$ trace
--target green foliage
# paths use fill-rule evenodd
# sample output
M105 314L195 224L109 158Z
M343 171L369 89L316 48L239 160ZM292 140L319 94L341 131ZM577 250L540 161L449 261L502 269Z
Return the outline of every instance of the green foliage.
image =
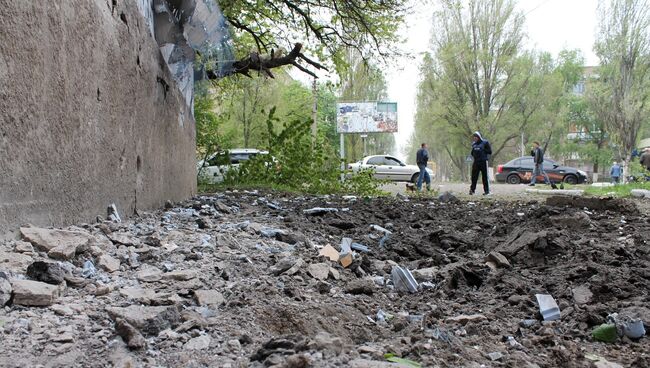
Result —
M280 187L302 192L323 194L332 193L353 193L361 195L376 195L381 194L379 188L380 182L369 179L362 175L345 182L340 183L340 162L322 135L312 142L310 126L311 120L294 120L283 125L282 129L275 131L279 120L275 117L276 109L272 108L268 114L266 123L268 140L265 146L270 155L260 155L241 164L238 169L228 171L225 176L224 185L265 186Z

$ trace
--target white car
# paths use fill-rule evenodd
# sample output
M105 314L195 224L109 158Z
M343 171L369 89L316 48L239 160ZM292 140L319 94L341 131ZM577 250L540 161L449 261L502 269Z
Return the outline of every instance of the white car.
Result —
M200 178L209 183L221 183L224 179L224 174L231 169L239 166L239 164L252 158L258 155L268 154L268 151L264 151L256 149L232 149L225 152L214 153L205 160L199 161L197 167ZM227 153L228 157L223 157Z
M416 165L408 165L393 156L385 155L374 155L365 157L361 161L348 165L348 169L355 173L361 170L368 169L374 170L374 176L376 179L383 180L411 182L415 183L418 179L420 170ZM433 171L427 167L427 171L433 181Z

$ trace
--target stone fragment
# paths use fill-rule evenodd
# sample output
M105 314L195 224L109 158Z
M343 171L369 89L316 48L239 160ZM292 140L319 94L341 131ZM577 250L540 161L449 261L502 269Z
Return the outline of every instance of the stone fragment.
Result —
M69 253L71 248L75 250L80 246L87 244L90 240L94 238L91 234L79 231L72 231L53 229L48 229L33 227L21 227L20 231L24 239L28 241L39 249L48 252L55 248L59 248L57 252Z
M118 318L115 322L116 333L126 342L128 347L132 349L141 349L145 347L146 341L142 334L128 322L122 319Z
M17 241L14 250L19 253L30 253L34 251L32 244L28 242L22 241Z
M345 288L345 292L350 294L357 295L363 294L368 295L373 295L375 287L374 282L370 279L357 279L350 282Z
M176 270L178 271L167 272L169 273L164 273L162 276L163 279L168 280L185 281L190 280L196 277L199 271L195 270Z
M464 325L468 323L475 323L485 321L487 320L487 317L482 314L475 314L471 315L461 315L447 318L446 321L450 323L458 323L462 325Z
M101 256L100 256L98 260L98 266L108 272L114 272L119 270L120 266L120 261L117 259L110 256L110 255L105 254Z
M194 293L197 303L201 306L206 306L211 305L216 306L221 305L225 303L225 299L221 292L214 290L195 290Z
M32 257L27 254L17 253L12 251L6 252L0 249L0 268L4 270L11 271L17 273L25 273L27 268L33 261Z
M330 208L316 207L314 208L302 210L305 215L317 216L321 216L324 215L328 213L335 213L339 211L337 208Z
M298 259L294 265L283 274L288 275L290 276L295 274L298 273L303 266L305 262L300 258L298 258Z
M30 278L34 280L44 282L50 284L57 285L63 283L65 280L66 272L59 264L50 262L36 261L31 264L27 269L26 275Z
M498 267L509 268L511 267L511 265L507 258L502 254L501 253L496 251L492 251L486 256L485 261L488 262L494 262Z
M117 244L121 244L127 246L138 246L140 243L138 239L126 233L119 233L114 232L107 234L107 236L113 243Z
M329 276L333 278L335 280L339 280L341 277L339 271L332 267L330 267L329 270Z
M11 299L12 291L12 287L5 273L1 272L0 273L0 308L1 308Z
M297 261L296 258L292 257L286 257L281 259L275 264L275 265L271 267L271 273L277 276L285 272L295 265Z
M593 296L593 294L590 290L590 288L586 285L582 285L572 289L573 298L576 304L588 304L590 303Z
M55 314L63 316L69 316L73 314L73 312L71 308L67 306L59 304L55 304L50 307L50 308Z
M332 336L328 333L324 332L320 332L309 342L308 347L313 350L320 351L328 351L333 353L337 355L341 354L343 350L343 342L341 338L334 336Z
M11 282L14 298L12 303L16 305L33 306L48 306L54 303L59 294L59 287L46 283L37 281L25 280L13 280Z
M211 341L211 339L209 335L203 335L191 339L185 344L184 348L188 350L203 350L209 348Z
M322 281L327 279L329 273L330 267L328 264L322 263L319 263L315 264L310 264L308 267L307 272L313 277L318 280Z
M139 281L146 282L153 282L160 281L162 278L163 272L159 269L157 267L148 265L143 265L141 270L137 272L136 277Z
M150 304L152 299L154 299L156 292L151 289L147 289L136 287L128 287L126 288L122 288L118 291L121 295L127 298L143 304Z
M142 332L151 335L156 335L163 330L176 327L180 322L180 313L177 306L144 306L133 305L126 307L108 307L106 310L110 317L115 321L118 319L123 319Z
M112 286L108 285L104 285L96 288L95 293L96 296L103 296L108 294L113 290Z
M419 281L430 281L434 280L439 271L439 267L428 267L430 268L425 268L413 270L412 274L415 279Z
M493 361L499 360L503 358L503 354L499 352L492 352L487 354L489 358Z

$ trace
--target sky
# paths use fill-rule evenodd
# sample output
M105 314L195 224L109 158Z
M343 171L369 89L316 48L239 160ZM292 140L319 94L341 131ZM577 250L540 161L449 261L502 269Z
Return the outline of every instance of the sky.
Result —
M596 65L598 60L592 50L597 24L597 0L518 0L517 5L526 15L526 48L551 52L554 57L563 49L581 49L587 65ZM407 25L404 31L407 39L404 45L404 50L413 55L413 59L405 59L397 62L386 71L389 101L398 102L398 116L399 130L396 134L397 152L392 153L405 160L404 152L413 131L417 85L420 77L418 72L422 53L430 50L430 41L433 7L420 5L406 20Z

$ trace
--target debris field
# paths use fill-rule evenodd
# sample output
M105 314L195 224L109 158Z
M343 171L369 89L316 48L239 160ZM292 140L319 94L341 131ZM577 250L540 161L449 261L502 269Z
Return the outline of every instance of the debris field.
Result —
M650 326L650 219L629 202L578 202L568 199L549 198L548 202L461 201L448 194L438 198L396 196L369 199L346 196L310 196L254 191L228 191L175 204L167 203L165 209L123 221L112 207L110 219L63 229L22 227L15 239L0 243L0 367L419 367L650 367L650 344L644 334Z

